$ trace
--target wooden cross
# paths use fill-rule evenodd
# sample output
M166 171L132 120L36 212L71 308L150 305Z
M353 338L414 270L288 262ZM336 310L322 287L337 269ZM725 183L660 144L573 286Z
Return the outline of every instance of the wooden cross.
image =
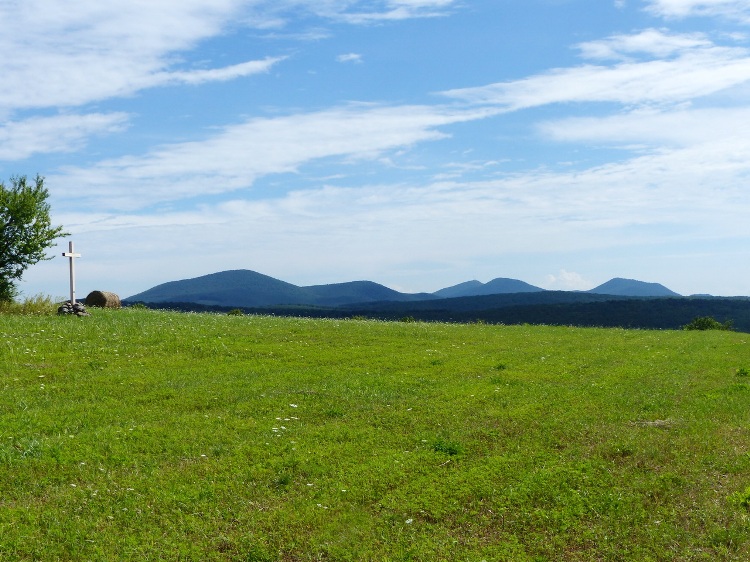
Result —
M74 258L80 258L82 254L74 253L74 246L72 240L69 243L69 252L63 252L61 256L69 258L70 278L70 298L71 306L76 305L75 296L75 277Z

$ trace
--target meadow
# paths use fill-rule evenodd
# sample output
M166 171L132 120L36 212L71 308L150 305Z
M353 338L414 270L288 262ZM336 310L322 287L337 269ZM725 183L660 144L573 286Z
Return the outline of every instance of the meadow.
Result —
M722 331L670 331L282 318L276 317L94 309L88 318L20 314L0 316L0 561L150 560L201 561L677 561L750 560L750 334Z

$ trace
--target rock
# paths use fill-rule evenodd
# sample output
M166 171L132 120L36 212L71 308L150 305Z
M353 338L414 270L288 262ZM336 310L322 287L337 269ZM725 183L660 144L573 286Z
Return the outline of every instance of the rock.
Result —
M58 308L58 315L73 315L81 317L82 316L91 316L86 310L84 303L77 302L71 305L71 301L67 301Z

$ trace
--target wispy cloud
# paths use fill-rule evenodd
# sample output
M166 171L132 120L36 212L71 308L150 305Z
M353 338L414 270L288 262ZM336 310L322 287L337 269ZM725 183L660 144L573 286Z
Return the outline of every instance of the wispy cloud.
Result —
M246 62L222 68L201 70L181 71L176 71L159 73L152 76L152 81L153 85L157 85L173 83L200 84L207 82L217 82L231 80L238 78L266 72L274 66L288 57L269 57L263 60Z
M634 34L619 34L600 40L586 42L576 45L583 57L589 59L599 59L630 60L643 55L662 58L670 57L692 49L709 48L713 47L711 41L702 34L671 34L662 30L648 29Z
M750 23L750 2L746 0L649 0L649 10L656 15L674 18L682 18L690 16L721 16L739 20L745 23Z
M435 17L447 15L447 9L456 4L456 0L380 0L373 2L362 2L354 0L342 0L317 4L312 10L321 15L353 24L366 24L375 22L405 20L414 18Z
M346 54L342 54L336 57L336 61L343 63L362 63L362 55L354 53L348 53Z
M199 0L187 0L177 3L160 0L145 1L113 0L105 3L89 0L77 2L75 8L50 0L31 0L21 3L14 2L0 4L0 22L5 22L0 40L0 74L6 84L39 85L38 77L44 76L44 86L24 88L3 88L0 92L0 112L21 108L83 105L90 102L131 94L143 88L152 86L156 75L172 70L174 54L218 33L240 9L242 3L237 0L219 0L209 3Z
M256 118L243 123L227 127L221 132L202 141L165 145L142 156L132 156L104 161L87 168L68 168L54 180L58 186L75 186L75 193L97 206L104 203L95 201L101 185L109 186L104 199L111 209L145 208L156 203L206 195L214 195L249 187L261 176L295 171L299 166L317 159L335 157L374 159L386 151L410 146L416 143L440 139L446 136L438 127L487 117L493 110L480 109L468 110L445 107L411 106L392 107L363 104L355 104L320 112L297 114L272 118Z
M539 124L538 129L544 137L558 141L605 145L636 145L654 147L682 147L699 145L725 139L730 139L739 146L744 145L750 136L750 107L713 108L691 109L680 108L670 111L649 110L637 111L601 117L570 118L547 121Z
M96 113L81 115L61 115L50 117L34 117L19 121L11 121L0 124L0 160L21 160L40 153L72 152L82 147L90 136L122 132L126 127L128 116L123 113L114 113L106 114Z
M436 15L452 4L455 0L386 0L373 3L354 0L280 0L185 0L178 2L167 0L112 0L107 2L80 0L73 8L52 0L0 3L0 23L4 23L0 43L0 73L5 84L38 84L37 77L44 76L44 87L22 88L3 88L0 92L0 116L16 109L68 106L72 107L115 97L130 95L143 89L178 82L195 84L209 81L228 80L264 71L284 58L273 56L214 69L184 69L177 66L178 54L237 25L261 28L282 27L290 11L304 10L326 20L362 23L383 19L404 19Z
M251 26L262 29L279 29L285 27L296 14L303 13L327 20L357 25L369 24L381 22L445 16L450 12L451 7L457 4L458 0L291 0L259 0L255 2L249 2L251 15L246 21Z
M557 274L549 274L545 280L544 288L550 290L564 290L568 291L575 290L587 290L593 288L594 284L586 279L581 274L574 272L570 272L563 269Z
M615 54L643 52L650 55L647 60L621 62L611 66L589 65L557 69L516 81L491 84L483 87L457 89L444 92L446 96L477 104L497 104L509 110L515 110L556 103L585 102L614 102L626 105L664 103L677 103L712 94L748 82L750 78L750 51L740 48L719 46L695 36L678 36L652 31L635 36L616 36L606 40L579 46L584 54L611 57ZM660 52L667 52L673 56L669 58L653 58Z
M746 205L741 181L750 171L750 145L719 142L658 152L576 172L528 172L472 182L440 182L421 185L389 184L346 187L322 186L313 189L297 190L260 200L242 199L203 204L192 210L151 213L109 213L71 208L60 215L64 223L76 229L78 240L124 277L128 267L112 256L138 246L140 263L159 262L182 252L186 240L201 240L201 261L206 273L224 268L228 262L292 280L302 272L319 282L348 280L348 274L379 280L383 271L398 272L417 256L427 262L444 263L459 259L475 264L497 254L532 256L540 252L564 253L573 248L581 252L653 244L657 233L658 242L715 241L730 237L746 237ZM190 274L184 259L170 259L169 275L140 280L144 287ZM550 289L576 280L557 275L555 281L547 279ZM276 257L294 254L294 263L283 266ZM318 249L336 246L336 254ZM252 259L249 263L246 248L252 248Z

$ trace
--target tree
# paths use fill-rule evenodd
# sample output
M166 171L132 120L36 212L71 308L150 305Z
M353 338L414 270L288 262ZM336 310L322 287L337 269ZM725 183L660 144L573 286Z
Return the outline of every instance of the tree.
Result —
M51 257L45 255L46 250L54 245L54 239L68 235L61 226L52 227L49 214L51 206L46 202L49 194L44 185L44 178L37 175L32 186L25 176L11 177L9 188L0 181L0 302L12 300L18 293L16 284L28 267Z

